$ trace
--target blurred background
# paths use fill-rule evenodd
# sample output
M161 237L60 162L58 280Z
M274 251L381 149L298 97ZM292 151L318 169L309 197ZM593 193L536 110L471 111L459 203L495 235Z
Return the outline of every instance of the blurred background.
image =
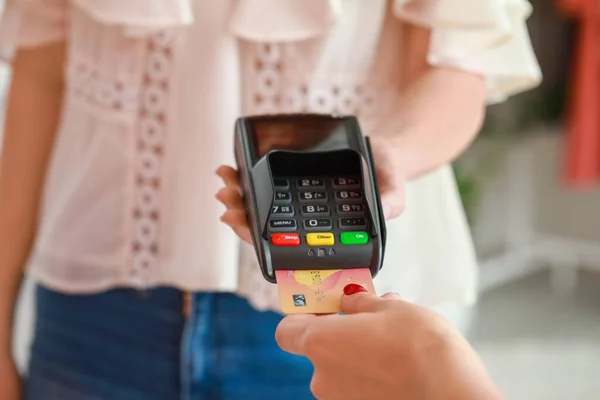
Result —
M511 99L507 102L490 108L485 126L478 140L455 165L464 204L470 220L480 260L480 301L464 328L470 341L481 355L495 380L510 399L597 399L600 388L597 374L600 369L600 273L600 192L598 184L576 185L565 176L568 164L567 143L573 136L566 123L576 73L574 62L578 54L580 20L570 20L558 10L554 1L533 0L534 13L529 22L530 32L544 75L544 82L539 88ZM592 86L585 89L597 91L600 87ZM589 132L590 136L600 136L600 132ZM597 63L594 72L600 73Z
M564 127L565 110L573 75L572 64L577 25L557 11L553 1L533 0L534 14L529 22L531 35L544 73L544 82L538 89L513 98L503 104L491 106L485 126L478 140L455 165L459 186L472 228L480 260L480 302L472 310L448 310L447 315L460 327L483 358L495 380L510 399L596 399L600 390L600 381L597 377L600 367L600 208L600 191L597 186L574 189L563 179L566 131ZM25 363L33 318L31 286L28 281L21 296L16 329L17 343L15 353L21 368ZM5 94L8 72L4 68L0 72L1 93Z

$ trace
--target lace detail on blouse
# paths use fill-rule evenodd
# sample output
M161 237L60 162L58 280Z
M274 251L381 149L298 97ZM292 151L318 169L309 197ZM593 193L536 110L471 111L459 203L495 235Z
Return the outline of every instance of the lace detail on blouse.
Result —
M133 228L133 257L132 274L142 281L145 274L157 267L160 249L158 240L161 221L160 215L161 195L161 174L164 151L164 136L167 129L167 111L171 57L173 36L166 31L162 31L150 39L148 45L148 52L141 92L139 118L136 141L137 147L135 169L135 199L133 213L134 217Z
M139 106L139 89L117 78L107 78L101 76L96 66L79 58L67 67L67 77L68 89L73 98L77 99L83 103L103 109L130 114L138 110Z
M291 61L282 55L283 45L274 43L257 44L256 52L255 65L256 82L254 96L254 101L257 113L301 113L305 112L351 114L365 116L372 115L377 108L377 91L374 86L366 84L332 84L328 85L303 83L290 85L285 81L287 77L283 72L293 70L289 65Z

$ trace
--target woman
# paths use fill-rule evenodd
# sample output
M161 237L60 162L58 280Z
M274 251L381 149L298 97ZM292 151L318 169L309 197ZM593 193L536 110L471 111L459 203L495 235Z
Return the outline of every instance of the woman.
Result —
M403 183L430 171L436 171L408 186L406 213L389 237L404 258L388 258L403 267L387 266L383 274L394 290L426 303L472 299L475 266L470 241L448 167L436 168L454 158L474 136L482 118L485 99L504 97L537 84L540 76L523 23L529 11L526 1L460 0L436 3L425 1L201 0L11 0L6 6L0 34L2 45L14 51L0 178L0 375L0 399L16 399L20 386L9 355L12 310L23 266L38 281L35 331L25 393L29 399L232 399L311 398L308 386L313 367L306 359L280 352L272 336L280 317L275 287L263 281L247 245L239 258L237 237L219 220L220 206L211 195L220 189L213 172L219 164L232 164L232 126L237 115L283 111L343 112L359 114L364 130L373 135L389 218L401 213ZM217 196L232 208L240 206L235 189L227 188ZM222 217L243 236L239 210L234 208ZM233 186L232 170L224 167L218 171ZM412 248L408 236L421 240L426 235L428 241ZM436 250L446 269L437 268ZM433 220L440 232L428 231Z

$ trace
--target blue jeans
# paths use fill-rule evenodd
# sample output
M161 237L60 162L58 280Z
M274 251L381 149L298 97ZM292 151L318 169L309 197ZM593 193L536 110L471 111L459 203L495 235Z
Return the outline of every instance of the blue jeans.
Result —
M36 293L37 316L28 377L26 381L26 399L31 400L260 400L278 399L295 400L314 399L309 390L312 366L307 359L281 352L274 339L274 330L281 317L277 313L256 311L243 299L232 294L198 293L193 296L193 310L187 318L182 313L182 293L174 289L161 288L144 291L121 289L90 295L66 295L38 287Z

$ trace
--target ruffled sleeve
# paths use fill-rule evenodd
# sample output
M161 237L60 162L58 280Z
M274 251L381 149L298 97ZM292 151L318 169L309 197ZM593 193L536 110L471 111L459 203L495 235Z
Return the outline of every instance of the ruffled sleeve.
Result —
M43 45L64 39L67 34L67 30L71 8L75 7L96 22L109 26L121 26L127 35L135 36L149 34L159 29L165 29L188 25L193 22L193 14L190 0L7 0L2 15L0 23L0 48L4 57L9 59L16 48Z
M4 58L10 58L17 47L33 47L58 41L64 39L66 31L67 9L67 0L8 0L5 5L0 22L0 47Z
M71 0L74 5L85 12L95 21L110 26L121 26L125 28L127 34L131 36L141 36L152 33L159 29L167 29L190 25L194 22L191 0Z
M480 74L485 76L489 102L501 101L514 94L533 88L541 82L542 74L529 37L526 22L532 11L531 4L526 0L395 0L394 9L396 17L431 28L432 34L428 60L431 65L452 67Z

